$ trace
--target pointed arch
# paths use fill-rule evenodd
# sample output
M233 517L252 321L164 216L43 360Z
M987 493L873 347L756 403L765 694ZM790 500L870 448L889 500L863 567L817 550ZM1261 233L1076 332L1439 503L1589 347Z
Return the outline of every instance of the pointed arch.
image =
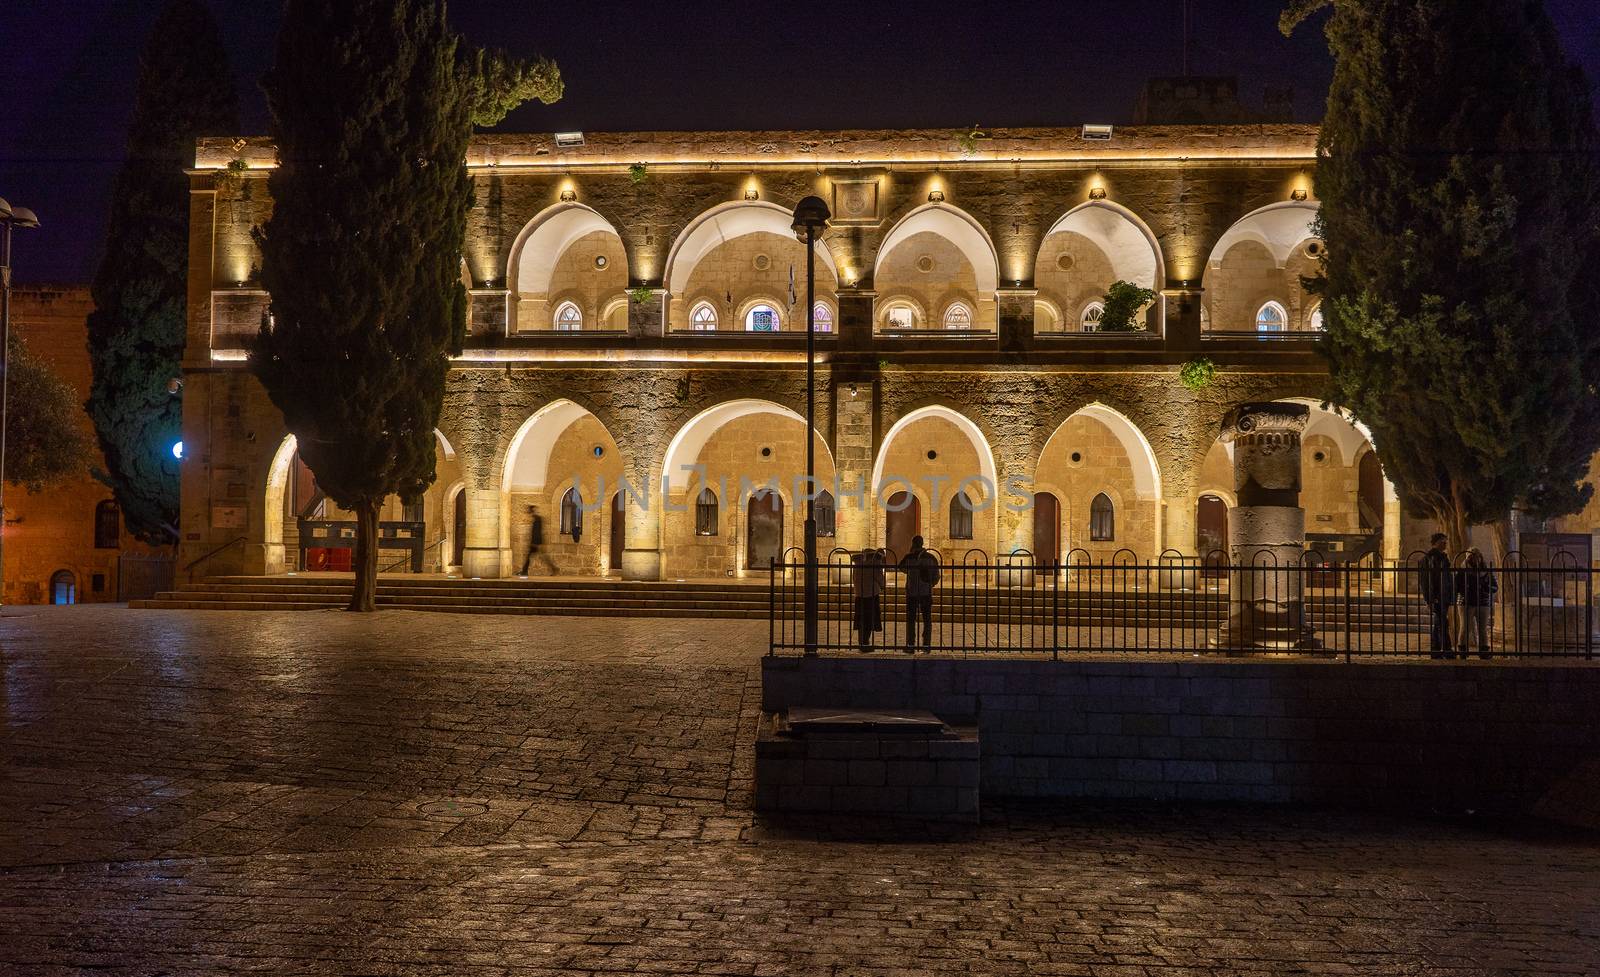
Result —
M592 208L578 202L565 202L549 207L537 214L519 233L509 253L506 280L513 291L520 293L546 293L556 266L563 254L579 239L595 232L605 232L622 242L626 254L626 243L612 224Z
M1041 450L1041 457L1072 419L1079 416L1091 418L1106 426L1118 440L1130 461L1136 495L1140 500L1159 501L1162 497L1162 474L1154 451L1141 429L1122 413L1100 402L1093 402L1075 411L1059 423Z
M916 421L930 417L940 418L953 424L967 437L978 457L980 471L978 472L987 482L985 493L994 493L994 497L982 500L992 509L1000 491L994 455L987 438L978 425L965 415L947 406L936 404L918 408L905 414L888 429L877 449L871 476L870 489L875 499L880 490L889 449L898 435Z
M1210 253L1206 265L1207 270L1219 266L1230 249L1236 244L1247 241L1259 243L1269 251L1279 268L1283 268L1296 247L1305 241L1316 237L1313 225L1318 212L1318 206L1309 202L1281 201L1258 209L1239 219L1224 233Z
M1054 223L1041 240L1041 249L1053 234L1074 232L1094 242L1107 255L1116 278L1160 291L1166 284L1164 261L1157 239L1146 223L1128 208L1107 200L1087 201L1067 211ZM1038 276L1036 251L1034 277Z
M804 425L804 417L794 410L770 401L755 399L739 399L718 404L701 411L682 426L671 439L664 457L662 474L670 492L681 492L688 486L694 465L712 436L724 426L742 417L764 414L790 419ZM831 465L832 461L831 447L813 428L813 436L821 443Z
M501 484L503 493L532 491L547 485L549 459L561 435L581 418L594 416L592 411L572 400L558 399L541 408L526 419L509 442L504 458ZM602 420L596 418L614 450L616 441Z
M992 298L999 281L998 253L989 234L977 220L959 208L943 203L928 203L913 209L898 221L884 237L878 249L874 264L874 279L888 256L897 246L916 234L924 232L934 233L948 240L960 250L973 267L980 300Z
M718 246L730 240L752 233L773 233L792 240L794 236L792 212L778 205L767 201L732 201L712 207L690 222L674 241L667 258L663 279L664 287L674 295L682 295L689 283L691 274L702 259ZM816 255L837 280L838 268L832 253L821 239L815 245Z

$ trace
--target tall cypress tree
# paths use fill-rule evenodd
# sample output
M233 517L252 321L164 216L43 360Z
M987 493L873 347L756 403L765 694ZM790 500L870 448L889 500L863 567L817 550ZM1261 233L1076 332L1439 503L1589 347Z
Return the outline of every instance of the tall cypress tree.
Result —
M1593 490L1580 482L1600 441L1600 331L1594 327L1593 267L1600 256L1600 202L1592 108L1586 80L1564 56L1552 26L1538 0L1301 0L1284 15L1286 32L1320 7L1333 7L1325 32L1337 64L1320 139L1316 185L1327 252L1322 278L1307 284L1322 293L1334 399L1369 424L1385 468L1411 512L1438 520L1457 548L1467 546L1470 525L1503 520L1515 504L1547 517L1579 510Z
M527 94L552 102L561 92L559 76L550 62L514 63L464 50L448 27L443 0L287 0L274 67L265 80L279 162L268 178L274 213L260 234L263 284L271 295L272 320L256 341L250 364L297 438L300 453L329 497L357 515L356 578L349 610L375 610L378 513L388 495L417 498L435 478L434 430L442 404L449 352L464 333L466 298L459 271L472 187L464 163L474 119L493 123Z
M178 377L185 340L185 308L190 194L184 168L193 165L196 137L233 133L237 127L235 86L216 23L201 0L170 0L160 15L143 54L125 162L115 182L105 253L92 287L95 309L88 321L88 343L93 375L87 410L93 422L106 468L95 473L112 489L131 533L158 545L177 541L178 480L170 449L181 436L181 401L168 387Z

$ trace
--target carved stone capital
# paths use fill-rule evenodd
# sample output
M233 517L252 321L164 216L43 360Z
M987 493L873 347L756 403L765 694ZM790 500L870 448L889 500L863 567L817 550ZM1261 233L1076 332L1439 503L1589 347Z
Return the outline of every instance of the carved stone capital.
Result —
M1247 402L1232 408L1224 418L1221 427L1220 440L1224 442L1236 441L1246 436L1284 434L1292 435L1295 442L1306 428L1309 418L1309 406L1280 402Z

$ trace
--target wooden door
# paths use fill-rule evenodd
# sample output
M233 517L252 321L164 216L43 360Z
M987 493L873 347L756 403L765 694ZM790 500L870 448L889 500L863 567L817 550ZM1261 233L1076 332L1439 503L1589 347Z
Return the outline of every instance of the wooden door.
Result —
M450 561L451 565L459 567L464 565L464 560L467 514L465 489L461 489L453 497L452 532Z
M609 548L609 569L617 573L621 571L625 547L626 527L625 501L623 492L619 491L614 494L611 505Z
M1060 520L1058 499L1052 493L1044 492L1033 495L1033 537L1032 546L1036 565L1050 567L1058 566L1060 561L1060 549L1059 534Z
M911 538L921 534L919 499L901 490L890 496L886 503L886 524L885 543L891 562L901 560L911 551Z
M762 490L752 494L748 502L746 569L768 569L773 561L782 561L782 551L783 501L777 493L769 490Z
M1207 577L1219 577L1225 575L1221 567L1229 562L1228 526L1227 504L1217 496L1205 495L1198 500L1196 516L1196 536L1195 547L1204 567L1203 575Z
M1368 451L1361 456L1358 469L1358 512L1362 531L1382 535L1384 520L1384 482L1381 466L1374 452Z

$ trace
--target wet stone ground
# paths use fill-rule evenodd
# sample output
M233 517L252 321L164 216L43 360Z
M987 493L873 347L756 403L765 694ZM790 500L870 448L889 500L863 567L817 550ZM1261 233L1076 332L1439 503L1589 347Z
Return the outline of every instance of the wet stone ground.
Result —
M1464 975L1600 973L1600 838L1535 826L1275 808L987 805L982 827L934 829L858 822L773 821L748 810L764 623L381 614L180 612L7 608L0 639L0 974L611 974L642 973L874 975L976 973L1167 977L1203 974Z

